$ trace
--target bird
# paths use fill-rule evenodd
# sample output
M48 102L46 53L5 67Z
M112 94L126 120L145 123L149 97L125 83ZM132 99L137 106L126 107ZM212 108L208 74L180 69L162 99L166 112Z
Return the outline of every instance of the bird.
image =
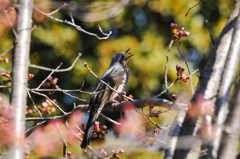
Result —
M99 81L96 86L94 90L94 92L98 92L97 93L93 93L91 96L89 105L88 110L90 110L89 117L86 128L84 134L82 142L80 146L84 150L89 144L92 136L92 132L95 124L95 122L102 110L105 104L114 99L118 96L118 93L117 93L111 89L106 85L100 81ZM135 55L128 51L131 49L129 49L125 52L120 52L115 54L112 58L112 60L110 66L106 72L102 75L100 79L116 90L117 92L121 93L127 85L129 77L129 70L127 66L127 62L131 56Z

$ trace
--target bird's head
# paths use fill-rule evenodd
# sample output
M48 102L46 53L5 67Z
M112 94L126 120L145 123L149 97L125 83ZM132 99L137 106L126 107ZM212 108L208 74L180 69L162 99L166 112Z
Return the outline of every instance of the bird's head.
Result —
M133 55L135 55L128 51L131 49L129 49L125 52L121 52L114 55L112 59L110 67L115 64L118 63L123 64L121 65L126 66L129 59L129 58L133 56Z

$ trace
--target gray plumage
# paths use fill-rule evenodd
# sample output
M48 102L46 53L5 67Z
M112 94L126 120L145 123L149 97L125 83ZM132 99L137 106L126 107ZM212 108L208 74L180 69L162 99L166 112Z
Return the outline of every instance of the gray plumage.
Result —
M85 132L82 143L81 144L81 148L86 148L89 144L92 136L92 132L95 124L95 122L102 110L105 104L107 103L118 96L118 93L117 93L112 90L107 86L100 81L99 81L96 86L94 90L94 92L98 92L100 93L92 94L90 101L90 103L88 109L90 109L89 117ZM133 54L127 52L131 49L128 49L125 53L121 52L116 54L112 57L112 60L110 66L106 72L102 75L101 79L113 88L118 92L122 92L125 87L126 87L129 77L129 70L126 64L127 64L128 60Z

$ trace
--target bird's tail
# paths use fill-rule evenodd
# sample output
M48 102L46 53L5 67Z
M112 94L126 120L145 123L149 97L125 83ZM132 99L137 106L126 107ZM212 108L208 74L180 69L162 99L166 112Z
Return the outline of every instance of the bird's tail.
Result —
M84 136L80 147L82 148L82 149L87 147L89 145L92 135L93 129L95 125L95 122L98 117L98 115L100 114L96 113L95 114L89 113L90 114L87 124Z

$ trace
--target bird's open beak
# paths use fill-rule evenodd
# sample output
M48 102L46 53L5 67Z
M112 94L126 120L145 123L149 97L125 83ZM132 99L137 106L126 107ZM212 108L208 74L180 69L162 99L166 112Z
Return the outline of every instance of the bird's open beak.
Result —
M125 58L127 62L128 60L128 59L134 55L134 53L133 55L130 51L129 53L130 47L125 53Z

